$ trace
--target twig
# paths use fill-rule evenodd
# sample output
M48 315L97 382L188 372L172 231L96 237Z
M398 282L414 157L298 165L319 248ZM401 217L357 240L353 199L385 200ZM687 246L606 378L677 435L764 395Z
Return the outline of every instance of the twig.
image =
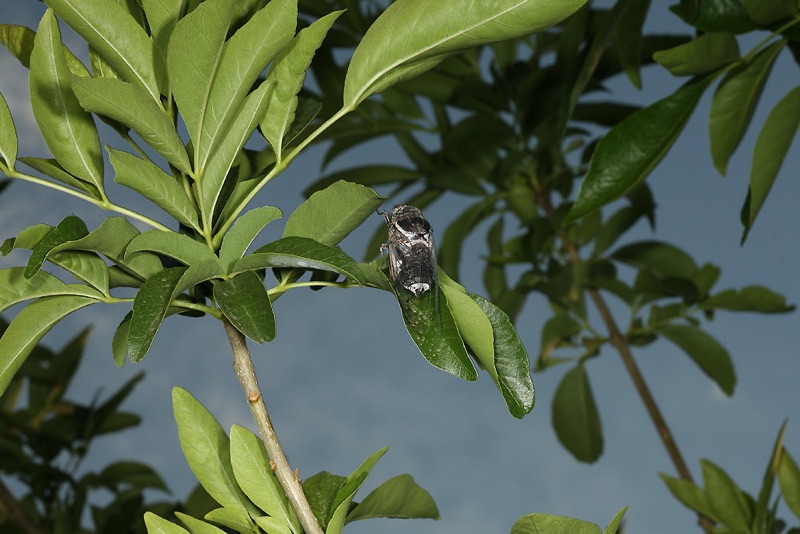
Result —
M28 534L46 534L46 531L39 526L34 519L29 516L3 482L0 480L0 502L5 509L9 521L19 526L21 530Z
M292 505L302 526L307 534L323 534L305 495L297 475L292 470L283 451L271 422L261 393L257 381L253 365L244 337L224 316L222 320L233 352L233 366L246 398L253 417L257 425L268 454L274 465L275 474L289 501Z

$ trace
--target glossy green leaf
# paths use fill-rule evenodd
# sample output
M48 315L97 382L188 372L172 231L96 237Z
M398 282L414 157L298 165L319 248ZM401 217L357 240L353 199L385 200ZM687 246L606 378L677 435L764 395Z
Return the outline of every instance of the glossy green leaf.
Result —
M714 338L702 330L693 326L680 324L669 324L657 328L655 331L671 341L687 353L708 376L717 383L722 390L728 395L732 395L736 382L736 377L734 367L728 351Z
M731 311L744 311L766 313L784 313L794 310L795 306L787 304L785 297L762 286L746 286L740 290L730 289L722 291L701 302L702 309L723 309Z
M693 259L687 253L675 246L667 243L655 241L642 241L620 247L610 256L615 260L623 262L640 269L645 269L653 272L663 277L670 277L681 278L690 280L694 278L698 268Z
M579 364L565 374L560 383L554 395L552 407L552 422L560 443L579 461L590 463L596 461L603 452L603 438L600 419L591 389L588 377L583 364Z
M53 296L39 299L23 308L13 320L0 338L0 396L5 391L17 371L42 337L57 323L66 316L73 312L96 302L95 298L83 296Z
M187 462L200 483L212 498L224 507L243 512L250 508L254 508L237 484L231 462L230 443L228 437L219 423L205 407L187 391L179 387L174 387L172 396L174 413L178 429L178 433L182 449Z
M115 331L112 340L112 353L115 364L119 367L123 367L124 366L128 350L128 334L129 336L132 313L128 312Z
M624 515L628 507L626 506L620 510L610 522L608 526L603 530L603 534L616 534L619 529Z
M224 44L231 20L235 0L209 0L200 4L190 13L177 22L169 42L167 56L167 71L169 76L170 86L194 147L200 146L204 118L213 80L220 63ZM198 163L198 154L195 154L195 163ZM195 171L200 169L195 165Z
M182 224L195 229L199 229L197 210L194 204L176 178L166 173L159 167L153 163L126 152L107 147L110 161L116 172L114 181L137 192L158 206Z
M795 87L777 103L768 116L755 143L751 167L749 189L742 211L742 221L745 228L742 241L744 241L768 195L784 161L800 125L800 87Z
M738 34L750 31L756 28L740 0L705 0L701 1L687 0L681 0L678 4L672 5L669 9L689 24L700 30L707 32L729 32Z
M794 515L800 518L800 469L789 453L784 449L780 456L780 462L778 468L778 478L782 494L787 505Z
M185 173L191 174L191 167L185 147L176 130L170 117L146 92L137 85L110 78L82 78L73 76L71 83L72 88L82 107L87 111L99 114L120 122L133 130L152 148L170 163Z
M76 216L72 215L65 218L35 245L32 249L25 272L25 277L30 277L39 272L45 260L54 248L67 242L80 239L87 235L88 231L84 222Z
M24 67L30 68L30 57L34 44L36 32L24 26L13 25L9 24L0 24L0 41L16 59L17 58ZM74 55L67 47L62 45L62 48L67 65L71 73L77 76L90 76L85 66Z
M243 257L249 247L266 225L282 216L281 210L273 206L263 206L250 210L237 220L223 239L219 254L220 260L226 271L230 272L234 262Z
M674 497L691 510L698 512L715 521L720 521L713 510L704 490L693 483L682 479L669 476L659 472L659 475L665 483Z
M300 531L299 523L291 506L274 473L270 468L270 459L261 440L254 434L241 426L235 425L231 428L230 437L231 464L237 481L240 487L253 503L270 516L279 521L287 531L291 532L289 525L293 525L296 532Z
M240 152L246 142L250 138L265 110L271 88L268 84L264 83L247 97L240 111L211 157L201 179L201 192L207 217L209 221L218 210L217 203L222 192L224 183Z
M351 510L347 517L347 523L362 519L386 517L395 518L417 518L440 519L439 511L431 495L419 486L410 475L399 475L381 484Z
M98 199L102 197L98 189L95 185L80 180L69 173L53 158L21 157L17 160L47 176L67 185L85 192L91 196Z
M307 238L291 236L277 240L258 249L253 253L235 262L231 270L232 273L265 268L284 268L313 269L339 273L355 281L361 286L363 278L355 261L337 247L328 246Z
M559 516L540 513L535 513L526 515L518 519L512 527L511 534L536 534L553 532L558 533L581 534L601 534L600 528L596 525L586 521L563 516Z
M176 288L186 269L185 267L175 267L165 269L149 278L141 287L134 298L130 328L128 336L128 357L133 364L140 361L147 353L166 315L168 307L176 295Z
M462 49L530 34L540 31L565 19L583 5L584 0L565 0L557 3L540 0L499 0L489 3L475 3L467 10L459 0L401 0L391 4L370 27L353 54L347 72L344 89L344 108L353 108L369 96L386 88L401 79L407 79L432 68L448 55Z
M47 0L47 5L109 63L124 80L138 85L146 90L154 101L159 102L164 78L164 68L159 55L154 53L153 43L142 27L136 21L127 10L115 2L110 2L102 9L98 9L93 0Z
M339 181L321 191L315 193L298 207L288 218L284 231L284 236L295 236L311 238L325 245L336 245L369 217L375 214L375 210L382 204L384 197L380 197L375 191L367 187L343 181Z
M13 169L16 161L17 153L17 135L12 116L4 97L0 93L0 155L3 159L8 169Z
M708 460L702 459L701 464L706 495L711 507L719 521L735 532L748 532L752 515L746 498L726 472Z
M797 18L800 14L800 7L795 0L772 0L768 1L758 0L741 0L742 5L752 21L760 25L767 25L788 18Z
M535 398L534 393L534 386L532 381L528 355L513 325L507 315L499 308L487 300L475 294L469 294L470 298L475 301L489 320L491 324L494 337L494 364L497 374L497 383L510 412L514 417L521 418L532 410Z
M340 488L336 495L335 499L331 508L332 512L331 518L325 530L326 534L337 534L341 533L343 527L353 498L360 487L379 459L384 455L388 448L384 447L369 457L352 473L347 478Z
M346 481L345 477L334 475L325 471L322 471L302 481L303 490L306 495L312 510L320 525L323 529L327 526L338 491Z
M712 160L719 173L726 176L728 162L747 130L766 81L778 55L787 42L782 40L774 43L761 51L751 60L728 72L718 87L712 100L709 122L709 130Z
M214 286L213 292L215 301L222 312L239 331L257 343L262 343L274 339L276 331L275 315L268 295L262 279L259 275L252 271L245 271L231 278L217 282Z
M651 4L650 0L635 0L627 3L614 33L614 44L620 62L627 77L636 88L641 89L640 64L642 56L642 36L644 23Z
M98 190L103 191L103 162L97 130L90 114L84 111L71 89L71 76L62 52L59 28L52 11L48 10L42 18L31 55L31 68L29 83L33 113L46 144L58 162L69 172L76 177L95 186Z
M131 240L126 250L126 258L142 251L152 251L175 259L186 265L192 265L203 261L218 262L217 256L204 244L186 235L173 232L165 232L158 230L150 230L138 236ZM219 272L223 270L220 265Z
M144 521L148 534L191 534L187 530L149 511L144 514Z
M266 115L262 118L260 124L262 133L274 150L278 161L282 160L283 139L293 121L298 102L297 95L304 83L306 71L311 64L312 58L335 21L344 11L335 11L321 18L302 30L297 35L281 52L276 58L267 76L267 82L275 85L275 89L270 96L269 104Z
M576 201L562 224L566 225L622 196L637 184L646 178L659 161L664 157L683 129L702 95L715 76L711 75L704 78L692 80L671 95L632 114L608 132L599 142L593 154L587 174L582 183Z
M738 43L734 35L730 33L706 33L689 42L667 50L659 51L653 54L653 59L658 63L666 68L675 76L699 75L713 71L740 59L740 53Z
M272 0L257 12L225 43L212 81L204 115L200 140L195 145L198 168L204 168L209 157L226 136L230 125L238 114L239 108L253 85L272 59L293 37L297 21L297 0Z

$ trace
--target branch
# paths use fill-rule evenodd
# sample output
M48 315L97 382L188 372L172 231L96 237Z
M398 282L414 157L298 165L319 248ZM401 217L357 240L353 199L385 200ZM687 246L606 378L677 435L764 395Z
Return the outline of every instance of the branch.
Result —
M291 468L283 451L271 422L261 393L257 381L253 365L244 337L224 316L222 320L233 352L233 366L246 398L253 417L257 425L268 454L274 465L274 472L289 501L292 505L302 526L307 534L324 534L317 521L304 493L298 477Z
M45 530L38 526L37 522L31 517L27 513L2 481L0 479L0 505L5 508L6 516L11 523L15 523L19 526L21 530L27 534L46 534Z

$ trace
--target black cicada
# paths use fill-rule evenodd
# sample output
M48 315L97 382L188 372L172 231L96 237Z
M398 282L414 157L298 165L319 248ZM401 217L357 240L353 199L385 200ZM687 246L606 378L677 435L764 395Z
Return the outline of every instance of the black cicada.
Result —
M408 205L395 205L390 212L380 212L384 217L388 226L388 243L382 246L382 251L388 251L389 263L389 274L392 282L398 289L402 288L410 292L416 297L420 297L428 291L438 292L435 250L431 226L418 208Z

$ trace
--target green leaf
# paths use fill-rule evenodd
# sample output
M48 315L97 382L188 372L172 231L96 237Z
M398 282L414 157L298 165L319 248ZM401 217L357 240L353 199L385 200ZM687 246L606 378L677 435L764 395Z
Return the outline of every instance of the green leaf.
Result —
M363 278L355 261L337 247L324 245L312 239L292 236L283 238L268 244L258 249L253 253L235 262L231 270L232 273L267 268L295 268L308 270L313 269L339 273L355 281L361 286Z
M611 521L607 527L603 530L603 534L616 534L620 526L624 515L628 507L626 506L619 511Z
M135 461L117 461L103 468L100 473L100 477L110 481L115 484L126 484L138 489L152 488L167 491L167 487L159 475L151 466Z
M741 491L723 470L708 460L703 459L701 462L705 491L712 509L720 522L735 532L748 532L752 517L747 501Z
M186 235L173 232L166 232L159 230L150 230L138 236L131 240L126 250L126 257L132 256L141 251L152 251L175 259L187 266L206 261L218 263L218 258L206 245ZM222 273L222 267L219 265L219 272Z
M123 368L128 351L128 338L131 324L132 312L128 312L115 331L112 340L112 353L115 364L119 367Z
M371 95L388 87L397 81L415 76L435 66L448 55L460 50L491 42L515 38L540 31L565 19L584 4L584 0L567 0L556 3L542 0L499 0L489 3L474 3L466 10L460 0L401 0L391 4L370 27L353 54L347 72L344 89L344 108L352 108Z
M160 60L160 56L154 52L153 43L147 34L126 9L116 2L110 2L102 9L98 9L93 0L47 0L47 5L94 49L124 80L146 89L154 101L160 102L161 88L164 84L164 67Z
M191 165L183 143L176 130L170 117L143 89L136 85L111 78L82 78L73 76L71 86L82 107L87 111L96 113L117 121L131 128L152 148L170 163L185 173L192 174Z
M97 302L95 298L83 296L53 296L39 299L23 308L13 320L0 338L0 396L5 391L17 371L42 337L57 323L67 315L81 308Z
M223 239L219 254L220 261L228 274L233 265L238 259L242 258L253 241L266 225L283 216L279 208L272 206L263 206L248 211L234 223L230 230Z
M385 517L390 518L417 518L440 519L438 509L430 494L415 483L414 478L407 474L395 477L384 482L353 508L347 516L347 523L362 519Z
M220 62L224 44L231 20L235 0L209 0L200 4L190 13L178 21L169 40L167 55L167 69L171 89L195 149L201 145L202 128L212 83ZM198 161L197 151L194 162ZM201 170L195 165L196 170Z
M658 51L653 54L653 59L658 63L669 70L674 76L681 76L705 74L725 66L740 59L740 53L738 43L734 35L730 33L706 33L689 42L667 50Z
M255 532L252 519L242 508L221 507L210 511L203 517L206 519L222 525L235 531L244 533Z
M616 27L613 35L615 47L620 63L628 78L636 88L641 89L640 64L642 56L642 36L644 23L651 4L650 0L638 0L627 3Z
M52 10L48 10L42 18L31 55L31 69L29 80L32 110L45 142L57 161L69 172L76 177L95 186L99 191L103 191L103 162L98 135L91 115L83 110L71 89L71 76L62 52L59 29Z
M796 1L792 0L772 0L768 2L761 0L741 0L742 5L752 21L760 25L768 25L786 18L796 18L800 13Z
M218 210L217 204L223 189L224 183L236 159L244 145L254 131L259 120L263 116L268 99L268 95L272 88L268 84L264 83L247 97L239 113L210 159L201 179L201 193L203 197L204 208L207 214L207 218L211 219Z
M24 267L13 267L0 270L0 313L18 303L47 296L70 295L102 298L103 295L92 289L80 284L66 284L54 276L44 271L38 271L33 277L24 277Z
M187 269L183 266L165 269L149 278L140 288L134 299L132 310L132 315L128 337L128 357L132 363L138 363L148 352L155 336L165 317L170 304L175 297L176 289L181 278Z
M225 534L225 531L211 524L180 512L175 511L175 514L190 530L192 534Z
M293 37L297 21L297 0L272 0L252 16L224 45L217 69L212 80L205 111L200 140L195 145L198 169L204 168L209 157L226 136L231 123L236 116L248 92L272 59Z
M213 293L216 302L222 312L239 331L257 343L262 343L274 339L276 332L276 324L274 312L262 278L253 271L245 271L231 278L217 282L214 286Z
M718 87L712 100L709 122L709 130L712 160L719 173L726 176L728 161L741 141L751 120L765 83L778 55L787 42L781 40L760 51L754 58L728 72Z
M800 518L800 470L790 454L784 449L780 456L780 461L778 469L778 478L783 497L788 507L796 517Z
M79 218L73 215L65 218L45 236L33 247L25 272L25 277L30 277L39 272L45 260L54 248L67 242L79 239L87 235L88 231L84 222Z
M270 96L267 112L260 123L262 133L274 150L278 161L282 160L283 139L294 119L298 101L297 95L304 83L306 71L311 64L312 58L335 21L344 11L335 11L321 18L299 32L275 59L266 79L267 83L275 85L275 89Z
M510 411L514 417L521 418L532 410L535 401L534 386L531 378L529 360L528 355L513 325L507 315L499 308L487 300L477 295L469 293L469 297L476 302L491 324L493 333L494 363L497 376L497 384Z
M671 95L647 107L635 112L609 131L600 141L592 156L587 174L582 183L575 203L562 224L567 225L574 222L579 218L622 196L647 177L659 161L664 157L683 129L702 95L716 75L712 74L700 79L693 79Z
M384 447L369 457L352 473L347 478L338 491L331 507L332 513L331 517L325 530L326 534L340 534L345 523L347 514L349 510L353 498L360 487L379 459L384 455L388 448Z
M230 443L228 437L214 416L187 391L175 386L172 397L174 412L181 446L188 463L199 482L212 498L224 507L246 514L247 509L256 509L238 486L231 462Z
M116 171L115 182L125 186L137 192L158 206L185 226L199 229L197 210L192 200L188 196L185 189L179 184L178 179L166 173L159 167L150 161L142 159L129 153L106 147L112 165Z
M602 530L596 525L586 521L563 516L559 516L539 513L534 513L522 517L516 521L511 530L511 534L537 534L553 532L558 533L581 534L600 534Z
M299 523L276 476L269 466L270 461L262 441L254 434L241 426L233 425L230 434L230 440L231 462L236 479L240 487L253 503L270 516L276 519L289 530L293 525L295 533L301 531Z
M615 260L623 262L643 270L647 270L664 277L671 277L692 280L698 269L693 259L684 251L670 244L656 241L642 241L623 246L617 250L610 256Z
M18 161L62 183L85 192L94 198L101 199L102 196L96 186L78 179L66 171L55 159L49 158L19 157Z
M66 270L78 279L83 281L97 290L102 294L108 296L109 288L109 277L108 268L105 262L96 254L92 252L76 251L68 251L54 254L51 252L48 256L48 260L52 263Z
M298 207L288 218L284 231L284 237L292 236L307 237L326 245L336 245L369 217L374 214L376 209L382 204L384 197L380 197L375 191L367 187L343 181L339 181L321 191L315 193Z
M762 286L747 286L740 290L730 289L722 291L701 302L702 309L723 309L731 311L744 311L766 313L784 313L794 310L795 306L787 305L785 297Z
M310 477L302 482L302 486L314 514L323 529L327 526L337 494L342 486L346 481L345 477L334 475L325 471L323 471Z
M683 0L681 2L670 7L670 10L692 26L705 32L729 32L737 34L747 32L756 28L743 6L741 0L706 0L699 2Z
M775 478L778 473L783 450L783 439L786 426L788 420L785 419L778 432L772 451L762 478L762 482L757 499L751 506L754 511L754 519L752 525L754 530L760 530L766 533L774 529L771 528L775 517L774 511L770 508L770 503L772 491L775 484Z
M583 364L579 364L565 374L554 395L552 407L552 417L553 425L560 443L579 461L590 463L596 461L603 452L603 438L600 420L587 375Z
M371 187L382 185L400 183L409 183L420 179L423 175L417 170L397 165L384 165L366 165L355 167L350 167L330 174L314 182L302 192L308 196L337 182L343 180L356 184Z
M5 162L7 169L13 169L16 162L17 152L17 136L12 116L4 97L0 93L0 154Z
M800 87L795 87L777 103L768 116L755 143L751 168L748 194L742 209L742 221L744 226L743 243L746 238L779 172L800 125Z
M702 330L690 325L674 324L668 324L655 329L655 332L667 338L687 353L708 376L717 383L722 390L728 395L732 395L736 382L735 371L730 356L725 348L714 338Z
M445 230L442 242L437 259L442 270L450 274L455 280L459 280L459 267L464 241L479 224L493 214L496 210L495 206L497 199L495 195L490 195L465 209L459 216L455 218Z
M142 0L141 4L144 11L157 49L162 55L162 59L166 65L166 56L169 39L183 10L184 4L183 0Z
M0 41L14 57L18 59L25 68L30 68L30 58L34 43L36 32L24 26L5 24L0 24ZM78 76L90 76L84 64L63 44L62 47L67 66L72 74Z
M149 511L144 514L144 521L148 534L191 534L187 530Z
M687 507L692 510L706 516L716 522L720 521L714 512L704 490L692 482L659 473L659 475L665 483L674 497Z

